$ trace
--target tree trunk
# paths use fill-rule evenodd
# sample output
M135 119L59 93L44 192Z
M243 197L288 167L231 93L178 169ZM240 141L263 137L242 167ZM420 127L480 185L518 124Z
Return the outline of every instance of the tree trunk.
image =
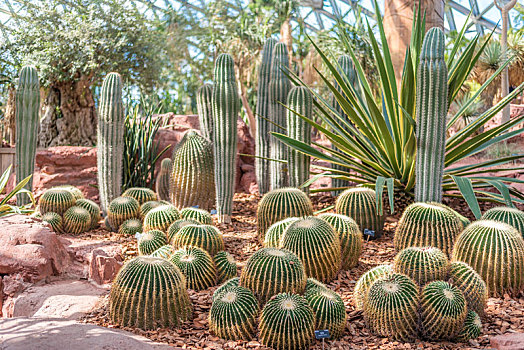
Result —
M280 30L280 32L281 42L285 43L287 47L290 61L290 63L293 62L293 50L292 45L293 41L291 24L290 21L290 17L288 17L282 24Z

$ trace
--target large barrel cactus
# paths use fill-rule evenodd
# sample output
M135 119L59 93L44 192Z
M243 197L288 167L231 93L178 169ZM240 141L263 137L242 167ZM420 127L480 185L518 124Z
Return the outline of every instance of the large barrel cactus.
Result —
M209 225L203 225L193 224L191 225L187 225L181 228L177 233L172 236L171 241L172 245L177 248L180 248L188 246L198 247L208 252L211 256L215 256L220 251L224 250L224 241L221 232L216 227Z
M170 262L162 258L146 257L138 257L129 261L121 268L112 285L109 300L109 316L112 323L124 327L134 327L146 330L179 326L183 322L189 320L192 314L192 308L186 285L186 279L178 268Z
M141 220L136 218L132 218L125 221L121 224L118 230L118 233L122 235L126 235L135 236L137 232L138 233L142 233L143 231L143 224Z
M233 203L233 197L235 190L236 163L237 149L237 120L240 109L240 103L235 76L233 59L229 54L222 54L216 59L214 74L215 82L212 101L214 126L214 155L216 160L215 169L216 193L216 206L219 223L231 223L231 219Z
M277 222L272 225L267 229L263 243L264 247L273 247L278 248L281 242L281 238L284 232L287 228L292 223L300 219L296 217L291 217L293 218L288 218Z
M82 198L81 199L77 199L75 205L85 209L90 213L91 217L91 228L97 228L101 217L100 216L100 207L95 202L88 199Z
M343 300L337 293L328 289L317 288L315 289L310 288L304 295L315 314L315 329L328 329L330 334L330 339L338 339L341 337L346 326L347 317Z
M476 312L469 310L465 319L464 324L461 330L457 336L454 340L461 342L468 342L468 340L473 339L479 337L482 331L482 322L480 316Z
M270 158L270 122L266 119L271 119L269 85L274 45L278 42L274 39L270 38L265 43L261 54L262 58L259 70L257 95L256 114L256 135L255 139L256 147L256 162L255 166L256 176L259 192L262 196L270 190L270 167L268 158Z
M166 158L162 160L160 169L156 179L155 187L158 198L161 200L170 201L170 182L172 170L172 159Z
M215 202L215 184L213 146L210 141L201 136L196 131L192 130L185 134L180 142L173 151L170 192L171 202L179 209L192 206L198 206L206 210L210 210L213 206Z
M49 189L43 193L39 200L39 209L41 214L44 214L48 212L53 212L62 215L71 207L75 205L76 201L73 195L69 191L61 189Z
M189 220L193 220L198 222L202 224L211 225L212 223L212 219L211 214L207 211L205 210L192 207L181 209L180 214L182 218L182 219Z
M17 184L28 176L33 175L34 171L39 121L40 95L40 88L37 70L31 66L26 66L21 69L16 92L16 117L16 163L15 171ZM17 194L17 204L21 206L30 203L30 197L26 194ZM32 191L33 178L23 187Z
M100 97L98 118L97 141L97 166L98 182L102 211L106 212L112 200L121 195L123 171L124 137L124 112L122 98L122 79L119 73L108 73L103 82Z
M68 209L63 215L63 227L65 232L73 234L79 234L88 231L91 227L91 216L89 212L85 209L75 205Z
M138 250L140 255L149 255L154 252L161 247L167 244L167 241L165 233L159 230L150 230L142 234L139 239L137 243Z
M474 311L479 315L484 315L488 297L488 292L486 284L480 275L467 264L460 261L450 263L449 277L452 284L461 290L466 300L469 309Z
M355 286L354 290L353 297L355 304L355 308L358 310L362 310L370 287L377 280L385 276L387 276L393 273L393 265L379 265L369 270L360 277Z
M139 218L139 211L140 207L138 202L134 198L128 197L118 197L112 200L107 208L107 221L113 231L117 231L122 223L127 220L133 218Z
M481 219L498 221L506 223L512 226L518 230L521 234L524 239L524 212L518 209L509 207L496 207L488 210L484 213Z
M216 266L218 283L222 283L228 280L237 276L237 267L235 259L232 255L225 251L220 251L214 256L213 260Z
M47 222L51 227L54 232L58 233L62 233L64 232L63 227L62 217L58 214L50 211L42 215L42 221Z
M152 190L148 188L140 187L131 187L133 188L128 188L122 195L122 197L129 197L133 198L138 201L138 202L140 206L145 203L151 201L156 201L157 197L156 193Z
M287 130L286 110L285 106L289 92L293 86L287 75L286 69L290 68L288 53L288 49L285 43L278 43L274 46L269 87L270 103L270 119L274 124L269 125L271 131L281 133ZM276 161L271 161L270 166L270 186L271 190L282 188L288 186L288 181L287 164ZM287 161L288 150L287 146L275 138L270 136L270 158L276 160Z
M446 255L440 250L434 247L409 247L399 252L394 260L394 268L395 272L405 274L411 278L421 286L422 286L429 282L437 280L444 280L447 278L450 264Z
M212 296L213 303L215 300L223 291L232 289L239 286L240 279L239 277L235 277L228 280L219 286L215 291Z
M196 247L185 247L174 252L169 259L176 266L180 269L186 278L188 288L198 291L206 289L215 285L216 284L217 276L216 270L212 257L205 251Z
M446 121L448 106L448 74L445 59L445 35L440 28L434 27L429 30L425 36L421 51L417 77L416 118L417 122L416 127L417 149L415 170L416 174L415 197L415 202L442 202L442 183L444 168L446 130Z
M213 135L214 129L212 101L213 91L213 84L205 84L197 90L197 94L196 98L197 102L197 111L199 119L200 129L201 135L212 142L213 142Z
M363 243L362 234L356 222L350 217L343 215L331 213L326 213L319 215L319 217L330 224L335 230L339 236L341 246L342 260L342 269L347 270L357 265L363 248Z
M169 227L176 221L180 219L180 214L178 210L172 205L164 205L158 207L151 210L145 215L144 220L144 231L155 230L159 230L167 233Z

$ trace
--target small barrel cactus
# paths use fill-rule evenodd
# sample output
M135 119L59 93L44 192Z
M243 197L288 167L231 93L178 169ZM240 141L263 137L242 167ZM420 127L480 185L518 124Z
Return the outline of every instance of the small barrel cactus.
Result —
M74 186L70 185L58 185L60 186L55 186L51 188L54 189L61 189L69 191L77 201L85 198L81 190L78 188Z
M228 280L219 286L215 291L212 296L212 300L214 301L216 297L217 297L224 291L231 288L238 287L240 282L240 278L239 277L235 277Z
M254 336L259 308L257 300L249 289L237 286L222 291L214 297L209 316L209 327L212 333L221 338L233 340L249 340Z
M363 234L372 230L373 234L368 236L372 238L380 238L383 232L384 220L384 216L379 214L376 201L376 194L374 190L366 188L357 187L346 190L338 196L335 205L335 209L338 214L345 215L355 220Z
M100 212L100 208L94 201L87 199L82 198L76 200L75 205L85 209L90 213L91 217L91 228L97 228L99 224L100 218L101 220Z
M131 187L133 188L128 188L122 195L122 197L129 197L133 198L138 201L139 205L141 205L147 202L152 201L156 201L157 197L156 193L152 190L148 188L140 187Z
M437 248L431 247L409 247L399 252L394 259L394 270L395 272L404 274L410 277L418 284L422 286L429 282L437 280L445 280L448 275L450 263L447 257L442 251Z
M79 234L88 231L91 227L91 215L86 209L79 207L75 205L66 211L63 216L63 223L64 231L73 234Z
M481 319L475 311L469 310L461 330L457 336L454 340L460 342L467 342L471 339L475 339L479 337L482 331L482 323Z
M292 350L307 349L314 339L315 321L315 317L313 311L305 298L299 295L288 293L281 293L269 300L262 310L260 317L259 328L259 338L262 344L268 347L278 350Z
M254 253L248 260L241 273L240 280L240 285L253 291L258 300L263 304L273 296L279 293L288 292L301 294L304 292L307 279L303 265L299 258L293 253L287 250L272 248L262 248Z
M224 243L222 235L216 227L209 225L188 225L183 227L173 236L171 241L174 247L179 248L189 246L198 247L208 252L211 256L215 256L220 251L224 250Z
M515 208L507 207L496 207L488 210L484 213L481 219L486 220L491 220L503 222L512 226L518 230L521 234L524 239L524 212Z
M213 116L212 100L213 92L213 84L205 84L197 90L196 103L197 101L197 111L199 120L200 132L202 136L212 142L213 140L214 125Z
M162 201L150 201L143 203L140 207L140 217L143 219L148 212L153 209L163 205L167 205L171 203L163 201Z
M463 262L458 261L450 263L450 268L449 275L451 283L459 289L463 294L466 300L469 309L474 311L480 315L484 315L484 311L487 303L488 295L487 287L481 276L467 264Z
M353 297L355 304L355 308L362 311L369 289L373 283L381 277L388 276L393 273L393 265L379 265L369 270L360 277L355 286L354 290Z
M167 244L166 236L164 232L157 230L149 230L142 235L138 240L138 250L140 255L148 255L152 253L159 248Z
M218 283L222 283L232 278L237 276L237 266L235 260L232 255L225 251L220 251L215 255L213 259L217 270Z
M112 324L124 327L134 327L146 330L151 330L159 328L180 326L182 322L191 319L192 313L191 302L187 290L185 277L177 267L165 259L150 257L138 257L129 261L121 268L112 285L109 300L109 316Z
M206 289L215 285L216 284L217 276L216 270L212 257L205 251L196 247L185 247L174 252L169 259L173 264L179 268L186 278L188 288L198 291Z
M329 288L323 283L314 278L310 277L308 279L307 277L305 292L306 293L310 292L314 290L319 291L328 290Z
M177 232L183 227L189 225L200 225L200 223L194 220L178 219L169 226L167 233L168 243L172 244L173 239Z
M437 203L413 203L406 208L397 226L394 237L394 245L396 250L399 251L405 248L414 246L421 247L436 247L443 251L446 255L450 255L456 238L462 230L463 226L459 218L444 205Z
M155 257L157 257L165 259L169 259L170 256L175 252L174 248L170 245L163 245L148 256Z
M133 218L125 221L120 225L118 232L119 234L126 235L134 236L136 233L140 233L143 231L143 227L142 222L140 219Z
M305 217L294 222L287 228L281 240L281 247L295 253L303 263L307 277L313 277L324 282L329 282L335 277L339 270L341 265L341 252L340 243L338 235L330 224L323 220L317 217Z
M63 233L63 225L62 218L59 214L52 212L48 212L42 215L42 221L43 221L49 224L54 232L59 233Z
M329 213L320 214L319 217L330 224L335 230L338 233L340 241L342 257L342 269L347 270L354 267L358 264L359 258L362 252L363 244L362 234L357 223L351 218L345 215Z
M411 341L415 339L417 334L418 312L419 297L418 290L419 288L413 280L404 274L392 273L378 279L370 286L367 297L365 299L363 311L365 322L373 333L382 336L401 341Z
M452 260L465 262L471 266L482 278L486 282L490 295L502 295L506 293L517 293L524 288L524 241L521 235L514 227L498 221L486 220L479 220L468 226L457 239L453 251Z
M139 218L139 203L134 199L130 197L117 197L110 203L107 209L107 213L108 223L113 231L117 231L122 223L127 220L133 218Z
M309 289L304 295L315 314L315 329L319 330L328 329L330 334L330 339L339 339L342 335L346 325L347 317L343 300L338 294L328 289Z
M278 248L281 242L281 238L284 232L287 228L292 223L298 220L300 218L292 217L293 218L288 218L277 222L272 225L267 229L263 243L264 247L273 247Z
M421 325L422 335L426 338L432 340L451 340L455 338L461 330L467 315L467 303L461 291L456 287L444 281L434 281L425 285L421 293Z
M172 159L166 158L161 161L161 166L156 179L155 187L157 196L161 200L170 201L170 181L172 170Z
M145 215L144 220L144 231L154 230L158 230L166 232L171 224L180 218L180 214L178 210L172 205L162 205L164 206L157 207L151 210Z
M49 189L42 194L39 201L39 205L40 213L44 214L48 212L53 212L62 215L71 207L75 205L76 201L73 195L69 191L61 189Z
M265 234L268 228L273 224L286 218L308 216L313 215L313 207L311 201L305 193L295 188L284 188L280 189L274 190L264 195L258 204L257 213L257 233L260 243L264 240Z
M211 225L212 223L212 219L211 215L208 211L201 209L190 207L181 210L180 213L182 219L198 221L201 224Z

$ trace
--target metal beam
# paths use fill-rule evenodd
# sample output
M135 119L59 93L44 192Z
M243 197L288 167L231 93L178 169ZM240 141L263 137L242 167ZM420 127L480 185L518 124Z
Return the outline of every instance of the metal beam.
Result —
M471 18L475 24L478 23L491 30L492 30L497 27L496 32L500 32L500 28L497 25L497 24L483 17L478 18L474 17ZM467 8L460 4L452 0L448 0L447 3L451 8L466 16L469 15L471 11Z

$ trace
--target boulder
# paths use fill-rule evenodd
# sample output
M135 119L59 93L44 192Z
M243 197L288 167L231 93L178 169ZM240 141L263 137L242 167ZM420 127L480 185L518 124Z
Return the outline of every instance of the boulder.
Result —
M92 250L89 263L89 279L100 285L111 283L123 264L119 256L111 256L108 252L103 249L98 249Z
M509 333L490 338L490 344L493 349L502 350L524 350L524 333Z

